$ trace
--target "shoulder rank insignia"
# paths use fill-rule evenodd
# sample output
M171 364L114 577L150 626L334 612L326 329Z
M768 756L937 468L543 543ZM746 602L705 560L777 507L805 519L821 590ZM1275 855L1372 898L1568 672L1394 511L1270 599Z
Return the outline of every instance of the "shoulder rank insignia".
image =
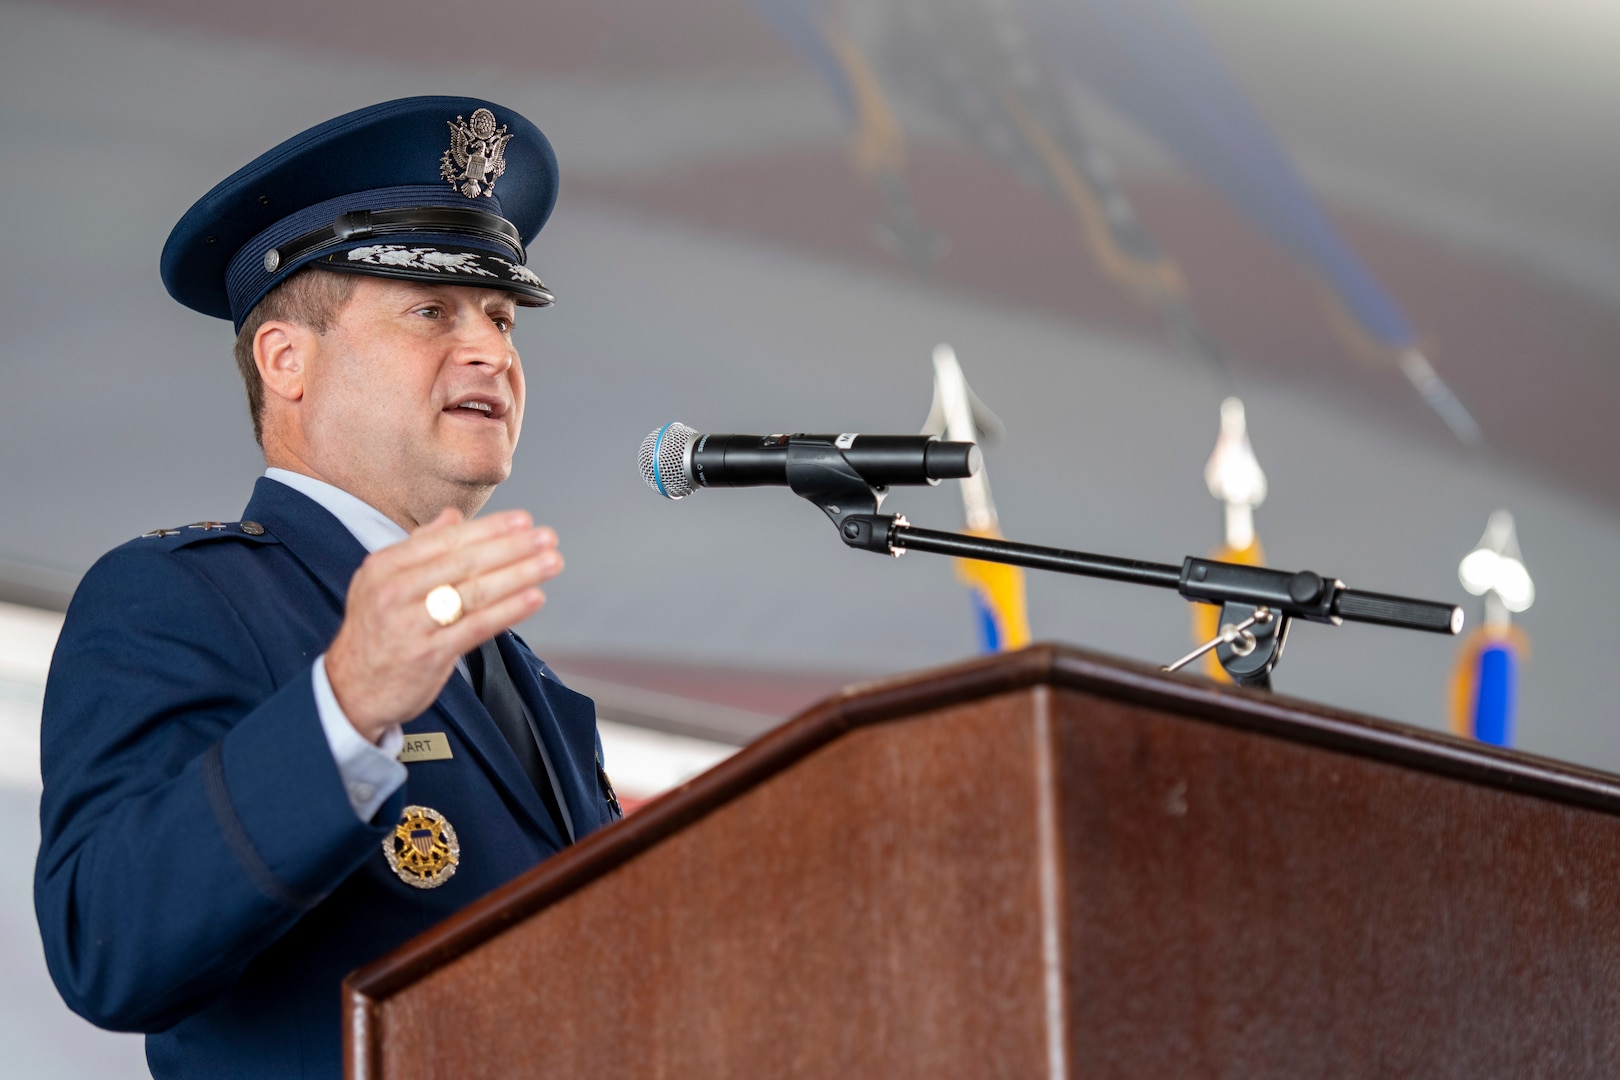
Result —
M453 876L459 864L460 847L454 830L442 813L427 807L411 805L404 808L400 822L391 835L383 839L383 851L390 867L402 881L411 886L423 889L436 888Z
M469 122L458 115L454 122L446 121L450 129L451 144L441 157L441 176L467 198L492 195L495 181L505 170L504 150L511 137L505 124L497 129L494 114L484 107L473 112Z
M165 538L185 535L188 543L193 538L190 534L192 530L200 531L205 537L216 533L223 534L230 533L233 527L250 536L263 536L266 531L263 525L253 521L243 521L236 523L230 523L208 520L173 528L160 528L141 534L141 538Z

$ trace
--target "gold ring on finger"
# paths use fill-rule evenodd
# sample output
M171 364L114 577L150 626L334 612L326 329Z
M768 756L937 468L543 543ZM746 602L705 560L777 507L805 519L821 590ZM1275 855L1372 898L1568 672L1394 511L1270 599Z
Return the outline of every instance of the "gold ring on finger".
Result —
M441 627L447 627L455 623L462 617L464 609L462 596L453 585L446 584L435 587L425 597L425 607L430 618Z

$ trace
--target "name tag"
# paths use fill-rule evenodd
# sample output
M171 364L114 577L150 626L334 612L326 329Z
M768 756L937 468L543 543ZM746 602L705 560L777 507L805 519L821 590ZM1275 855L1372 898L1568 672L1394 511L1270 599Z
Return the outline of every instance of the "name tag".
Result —
M444 733L405 734L403 746L398 756L399 761L406 764L425 761L451 759L453 755L447 737Z

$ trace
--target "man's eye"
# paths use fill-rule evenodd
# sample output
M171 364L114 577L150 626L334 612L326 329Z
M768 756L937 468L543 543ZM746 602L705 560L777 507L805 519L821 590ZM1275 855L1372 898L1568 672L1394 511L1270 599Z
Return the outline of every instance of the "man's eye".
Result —
M429 305L416 309L416 313L432 319L439 319L442 315L442 310L439 306Z
M514 320L507 316L496 315L493 319L498 328L504 333L510 332L513 328L514 324Z

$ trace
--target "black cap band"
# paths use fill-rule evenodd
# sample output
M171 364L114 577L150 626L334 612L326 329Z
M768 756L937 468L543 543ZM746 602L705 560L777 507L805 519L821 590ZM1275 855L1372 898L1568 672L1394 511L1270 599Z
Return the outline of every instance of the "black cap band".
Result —
M381 236L424 231L439 234L461 234L496 241L511 250L520 266L526 261L525 247L516 226L499 215L468 207L441 207L426 206L383 210L356 210L340 214L331 224L309 232L267 251L264 257L265 270L273 273L281 266L323 247Z

